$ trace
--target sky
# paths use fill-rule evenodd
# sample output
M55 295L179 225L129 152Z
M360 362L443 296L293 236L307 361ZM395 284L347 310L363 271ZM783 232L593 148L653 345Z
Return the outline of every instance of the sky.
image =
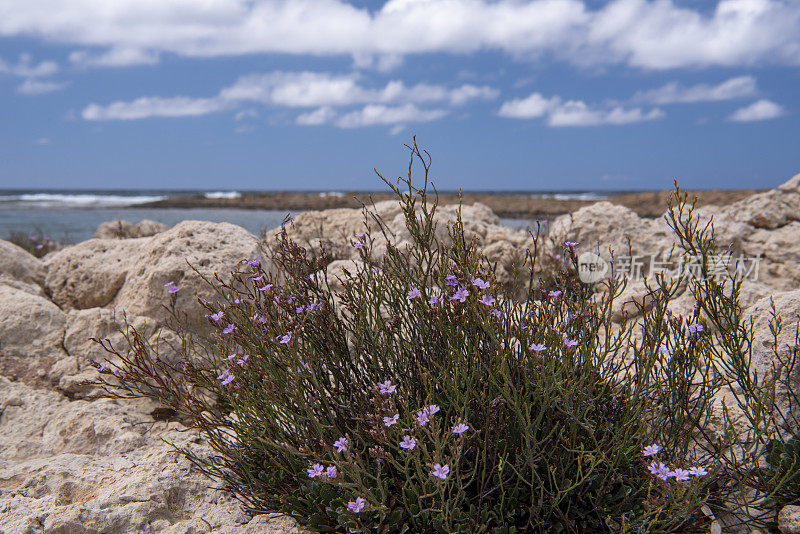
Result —
M390 180L406 173L411 136L432 155L432 179L440 190L647 190L671 188L674 180L689 189L774 187L800 171L800 0L417 0L81 0L0 0L0 189L28 189L382 190L375 168Z

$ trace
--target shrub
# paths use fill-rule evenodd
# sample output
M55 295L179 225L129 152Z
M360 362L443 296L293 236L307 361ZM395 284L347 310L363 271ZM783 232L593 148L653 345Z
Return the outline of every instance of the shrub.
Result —
M544 254L535 235L525 263L527 283L520 299L501 291L477 244L465 237L460 217L448 227L448 239L437 239L433 222L438 198L428 192L430 157L413 143L408 176L395 184L384 179L400 201L412 242L403 248L388 244L383 256L372 254L376 241L389 239L381 219L365 208L365 215L380 231L352 236L361 258L334 289L325 275L326 253L310 255L283 231L266 250L270 265L244 260L228 281L209 280L219 299L205 303L210 333L186 331L172 297L173 327L181 336L181 361L166 360L130 325L126 331L129 346L121 351L98 339L116 358L99 364L101 384L111 396L156 398L202 434L215 452L205 457L188 448L181 450L201 472L222 481L251 514L280 510L318 531L377 532L684 532L707 530L711 515L743 510L751 521L753 501L779 497L798 471L797 464L775 463L782 476L755 472L774 456L778 424L773 416L776 379L754 379L746 364L748 330L741 320L737 281L693 280L699 310L690 318L671 316L667 306L679 283L660 278L652 289L653 304L636 323L612 324L611 310L625 283L612 278L601 293L578 278L576 243L561 245L562 260ZM715 250L710 228L700 228L680 191L670 218L684 248L703 255ZM726 411L723 436L710 435L711 402L721 388L736 386L738 406L752 422L752 431L739 435ZM423 187L414 187L411 177L416 162L424 173Z
M32 232L10 231L6 240L19 246L38 258L40 258L53 251L59 250L63 245L57 241L52 240L43 233L41 229L37 228Z

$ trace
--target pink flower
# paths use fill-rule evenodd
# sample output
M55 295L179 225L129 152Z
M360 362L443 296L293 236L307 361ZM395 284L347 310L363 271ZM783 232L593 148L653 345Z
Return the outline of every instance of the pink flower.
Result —
M414 288L408 292L408 297L407 295L408 300L412 300L421 296L421 292L418 288Z
M660 446L656 444L651 444L653 445L645 446L642 454L646 457L653 456L657 455L660 451L661 450Z
M365 506L366 502L363 498L359 497L354 501L350 501L347 506L350 511L354 513L359 513Z
M337 468L336 466L331 466L326 469L326 476L331 479L336 478L338 473Z
M390 427L398 423L399 418L399 414L395 414L394 416L390 417L383 417L383 422L386 427Z
M396 390L396 386L392 384L391 380L388 380L379 384L379 392L384 395L387 395L392 393Z
M485 290L489 288L490 287L490 283L479 278L472 277L471 281L473 285L483 290Z
M308 476L311 478L314 478L323 474L324 469L322 465L318 463L316 463L307 469Z
M453 427L452 432L456 434L461 434L465 432L469 429L468 425L464 423L460 423Z
M410 436L405 435L403 439L400 443L400 448L408 450L413 450L416 445L416 439Z
M437 463L433 467L433 471L430 473L435 477L442 479L440 480L445 480L449 474L450 470L449 466L446 464L443 466Z
M347 451L347 446L348 448L349 443L348 439L345 437L341 437L336 441L335 441L333 445L337 450L337 452L342 453Z

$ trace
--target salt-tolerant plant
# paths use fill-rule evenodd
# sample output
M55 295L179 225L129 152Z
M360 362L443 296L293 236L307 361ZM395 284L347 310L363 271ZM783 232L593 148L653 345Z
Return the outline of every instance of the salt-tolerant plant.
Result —
M364 214L374 231L354 235L351 243L361 259L335 283L325 273L329 255L308 252L281 231L276 241L265 244L266 262L246 258L229 279L207 280L218 297L205 303L209 331L189 331L175 305L179 284L165 286L165 298L180 340L181 361L163 358L131 325L126 328L128 346L119 349L98 339L115 358L97 364L106 393L122 397L148 396L177 412L184 423L200 432L215 453L202 456L189 447L180 449L198 470L223 482L250 513L282 511L318 531L375 532L706 532L712 517L741 512L756 521L755 504L783 502L798 472L797 462L770 460L787 446L774 412L776 377L754 377L746 366L746 336L752 333L742 323L735 276L730 284L694 280L699 309L689 318L671 316L668 306L678 283L660 278L652 289L653 302L636 323L613 324L612 307L625 282L612 278L601 293L577 277L577 243L568 242L547 255L536 233L514 289L497 281L494 267L466 235L460 213L441 240L436 231L437 196L429 193L430 156L412 143L407 178L384 182L396 193L411 241L398 247L380 217L365 207ZM714 244L679 194L670 219L684 249L710 255ZM722 388L733 386L751 427L750 435L737 434L727 410L722 414L724 433L712 436L713 398ZM420 188L411 183L415 163L425 175ZM378 255L377 242L388 243Z

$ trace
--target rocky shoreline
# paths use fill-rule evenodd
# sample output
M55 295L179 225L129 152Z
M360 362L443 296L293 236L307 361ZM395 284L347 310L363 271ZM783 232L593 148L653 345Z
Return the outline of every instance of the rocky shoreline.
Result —
M321 210L347 208L354 209L377 202L392 200L392 194L384 192L348 192L334 195L315 193L275 192L271 193L247 193L238 198L206 198L200 195L195 196L175 197L135 206L159 208L218 208L291 211ZM462 198L465 205L479 203L487 206L498 216L504 218L545 219L573 212L597 202L593 200L562 200L555 198L541 198L518 194L496 194L464 193ZM659 217L665 212L670 191L657 191L617 194L612 194L606 199L611 203L627 207L642 217ZM710 204L725 205L737 202L754 194L756 190L703 190L689 192L691 196L696 197L700 206ZM440 195L440 204L445 205L459 203L458 194L444 193Z
M116 534L131 533L192 534L207 533L242 534L303 532L293 521L277 514L249 517L242 513L237 502L190 469L188 462L163 440L195 448L199 455L210 451L196 432L187 432L178 421L163 420L151 402L98 399L86 380L97 376L92 363L108 356L90 338L106 338L121 347L123 317L153 338L169 339L171 332L160 330L166 320L164 283L176 281L178 306L200 321L202 311L196 299L212 296L201 277L226 274L243 259L265 259L257 237L232 224L185 221L171 228L156 224L105 224L98 229L97 237L50 254L39 260L11 243L0 241L0 524L0 534ZM742 254L760 258L759 277L743 286L743 306L754 322L758 344L753 366L767 368L769 333L766 316L771 296L785 324L794 324L800 312L800 173L776 190L744 195L733 203L708 202L699 212L704 221L713 216L720 241ZM665 252L676 242L662 218L651 219L624 205L607 201L582 205L552 222L549 247L570 240L605 254L608 247L647 255ZM334 255L325 269L330 283L358 258L350 239L364 228L364 215L355 208L303 212L288 228L289 235L314 253L323 246ZM530 236L501 225L496 211L483 201L463 207L464 230L481 244L489 260L497 264L498 281L506 281L530 242ZM408 238L397 202L376 199L375 207L397 246ZM634 314L633 302L646 302L646 289L633 283L619 304ZM456 214L445 197L437 217L441 227ZM783 525L800 524L800 506L783 513ZM687 294L673 302L676 313L684 313L694 305ZM787 333L779 340L781 352L792 350L796 341ZM665 199L655 193L647 202L659 207ZM213 202L231 207L225 198Z

